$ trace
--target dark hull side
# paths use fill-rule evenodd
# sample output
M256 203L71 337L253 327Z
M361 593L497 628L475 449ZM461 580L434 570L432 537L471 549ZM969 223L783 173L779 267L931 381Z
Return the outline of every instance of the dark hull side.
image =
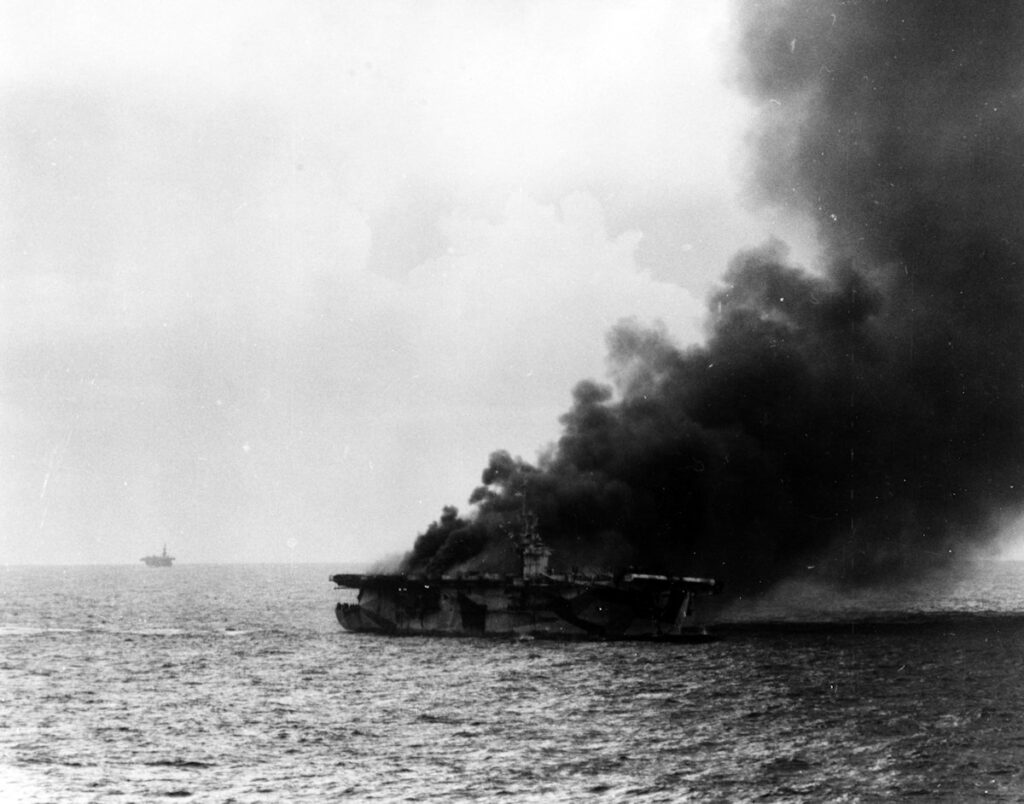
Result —
M693 592L681 586L558 583L428 582L376 577L360 582L358 603L337 603L336 616L342 627L349 631L404 636L490 636L515 638L625 640L679 642L707 642L714 638L693 624L689 614Z
M656 632L621 634L600 634L570 629L541 627L506 632L458 630L394 629L367 618L365 612L356 604L337 603L336 616L342 627L351 632L395 636L452 637L485 637L531 639L566 641L613 641L654 642L674 644L699 644L719 641L721 637L701 627L695 627L674 633L660 633Z

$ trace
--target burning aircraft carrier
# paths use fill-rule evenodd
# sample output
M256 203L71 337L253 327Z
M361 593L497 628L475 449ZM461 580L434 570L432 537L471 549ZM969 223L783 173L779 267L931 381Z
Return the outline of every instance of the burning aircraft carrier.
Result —
M733 593L758 594L798 570L839 583L868 583L911 575L983 545L1024 507L1024 159L1024 20L1019 4L946 2L752 2L740 4L735 77L754 109L748 172L757 201L814 223L822 251L812 267L794 265L780 241L739 253L710 299L705 343L681 348L660 329L626 321L609 334L609 383L585 380L576 387L561 437L533 464L499 450L493 454L465 515L450 507L420 535L399 570L404 577L445 579L468 571L508 573L506 524L527 498L549 546L572 563L589 562L622 573L630 567L655 568L666 579L693 575L724 579ZM378 581L365 584L361 609L341 609L342 622L371 611L400 627L401 611L434 609L433 624L458 614L466 622L514 622L511 613L475 615L477 601L460 587ZM587 598L572 594L574 611L626 591L622 584L588 585ZM552 619L570 598L551 581ZM696 589L659 580L670 599Z
M706 641L714 637L693 621L694 597L718 593L722 586L714 579L633 573L625 573L615 576L552 572L549 566L551 551L531 524L517 540L523 567L519 575L469 573L434 577L419 575L391 574L366 575L338 574L330 577L339 589L358 589L357 601L336 604L337 621L347 630L395 635L494 636L565 639L648 640L679 642Z

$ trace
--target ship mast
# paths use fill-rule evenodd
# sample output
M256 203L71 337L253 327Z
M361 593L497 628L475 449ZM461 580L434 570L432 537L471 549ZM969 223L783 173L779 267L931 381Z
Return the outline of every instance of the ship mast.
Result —
M537 526L538 520L535 514L524 512L522 529L516 540L522 560L522 575L525 580L546 576L549 571L549 562L551 551L543 541L541 537Z

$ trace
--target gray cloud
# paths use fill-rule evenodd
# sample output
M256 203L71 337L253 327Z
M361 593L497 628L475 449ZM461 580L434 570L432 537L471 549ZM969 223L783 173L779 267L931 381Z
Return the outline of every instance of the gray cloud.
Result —
M718 276L723 228L758 237L768 228L731 205L738 182L732 160L749 106L718 83L718 33L727 15L718 7L482 4L473 6L250 2L234 4L10 4L5 7L0 72L2 170L2 436L5 450L0 467L4 561L130 561L167 539L181 560L368 559L400 549L443 501L472 481L483 458L498 444L529 452L552 439L576 378L604 373L603 333L621 317L664 318L682 341L695 336L698 298ZM675 241L671 219L686 217L687 243ZM724 210L722 215L696 216L695 207Z

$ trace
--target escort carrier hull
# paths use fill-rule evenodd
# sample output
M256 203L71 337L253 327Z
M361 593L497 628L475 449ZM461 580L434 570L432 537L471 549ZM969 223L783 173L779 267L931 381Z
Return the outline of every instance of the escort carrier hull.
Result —
M359 590L354 602L337 603L336 615L341 626L350 631L394 635L481 636L563 639L650 640L678 642L707 641L713 638L693 622L692 609L695 596L718 593L721 585L711 579L629 574L614 578L572 575L523 578L515 576L487 576L426 578L401 575L370 575L338 574L330 577L339 589Z

